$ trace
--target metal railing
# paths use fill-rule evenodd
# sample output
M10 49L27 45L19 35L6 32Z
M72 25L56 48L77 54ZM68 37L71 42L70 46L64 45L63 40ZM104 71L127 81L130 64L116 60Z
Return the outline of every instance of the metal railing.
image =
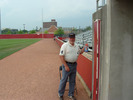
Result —
M99 1L101 0L96 0L96 4L97 8L96 6L97 10L98 10L98 9L103 7L105 5L106 1L107 0L102 0L102 6L99 6Z

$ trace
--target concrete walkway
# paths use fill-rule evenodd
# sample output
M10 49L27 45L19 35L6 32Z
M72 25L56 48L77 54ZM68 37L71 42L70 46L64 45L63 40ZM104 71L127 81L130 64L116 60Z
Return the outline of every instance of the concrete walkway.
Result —
M57 97L59 82L59 73L58 68L61 64L61 62L58 55L60 49L56 43L53 39L44 39L42 40L11 55L1 60L0 61L0 100L59 100L58 95ZM77 87L78 91L77 100L90 100L86 92L78 78L77 79ZM65 100L69 100L67 96L67 92L68 93L66 90L64 97L65 97Z

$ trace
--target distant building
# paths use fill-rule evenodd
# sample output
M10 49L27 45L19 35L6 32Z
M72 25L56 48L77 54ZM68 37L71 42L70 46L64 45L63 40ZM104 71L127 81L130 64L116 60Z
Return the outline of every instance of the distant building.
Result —
M41 34L42 32L45 33L43 32L48 31L49 34L53 34L58 28L62 28L63 29L65 34L71 33L73 29L73 27L57 27L57 23L55 19L51 19L51 22L43 22L43 29L39 28L41 29L39 30Z
M43 29L39 28L41 29L39 30L41 34L41 32L45 33L43 32L48 31L49 34L54 34L54 33L58 28L57 27L57 23L55 19L51 19L51 22L43 22Z
M73 28L71 27L62 27L62 29L63 29L65 34L71 33Z
M50 25L55 25L57 28L57 23L55 19L51 19L51 22L43 22L43 28L50 28L52 26Z

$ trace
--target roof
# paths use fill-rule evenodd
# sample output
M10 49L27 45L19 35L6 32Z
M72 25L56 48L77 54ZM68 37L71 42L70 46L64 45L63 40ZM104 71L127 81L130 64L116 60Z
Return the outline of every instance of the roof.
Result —
M48 33L54 32L53 33L58 29L55 25L54 25L50 25L52 26L48 29Z

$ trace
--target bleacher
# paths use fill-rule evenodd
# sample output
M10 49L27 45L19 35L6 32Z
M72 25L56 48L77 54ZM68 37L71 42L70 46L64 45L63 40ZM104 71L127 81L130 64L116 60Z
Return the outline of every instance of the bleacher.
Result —
M89 51L92 51L92 31L87 31L76 35L76 42L75 40L76 44L78 44L81 48L86 44L90 45L89 46Z

